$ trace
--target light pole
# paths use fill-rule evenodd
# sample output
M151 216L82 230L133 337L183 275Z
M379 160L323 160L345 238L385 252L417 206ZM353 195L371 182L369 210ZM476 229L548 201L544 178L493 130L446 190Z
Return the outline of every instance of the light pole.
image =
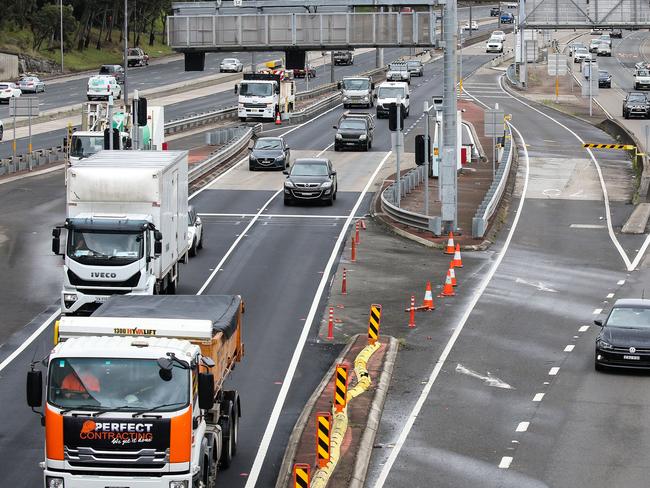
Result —
M123 98L126 112L128 109L128 97L127 76L128 60L127 62L128 42L128 0L124 0L124 23L123 30L124 45L123 62L124 70Z
M63 0L60 0L60 40L61 62L61 71L63 74L64 68L64 47L63 42L64 44L63 35Z

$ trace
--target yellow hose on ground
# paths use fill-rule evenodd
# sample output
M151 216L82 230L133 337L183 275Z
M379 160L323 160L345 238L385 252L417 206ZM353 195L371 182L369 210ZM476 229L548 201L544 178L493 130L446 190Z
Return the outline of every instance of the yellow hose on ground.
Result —
M367 390L372 383L367 370L367 363L372 355L379 349L381 343L377 342L375 344L366 346L356 357L354 363L354 368L357 382L353 389L348 389L346 407L338 414L333 408L333 425L330 438L330 459L327 465L323 468L316 470L311 480L310 488L325 488L337 464L340 457L341 448L348 425L347 406L352 399L358 396Z

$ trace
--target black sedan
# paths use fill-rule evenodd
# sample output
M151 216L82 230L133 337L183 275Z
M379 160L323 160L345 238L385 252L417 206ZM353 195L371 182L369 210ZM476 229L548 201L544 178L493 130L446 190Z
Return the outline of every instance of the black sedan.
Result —
M612 77L607 70L599 70L599 87L606 88L611 88Z
M499 17L501 13L499 7L492 7L490 10L490 16L493 17Z
M282 137L263 137L256 140L249 155L249 170L254 171L258 169L284 169L290 166L290 148L286 144Z
M336 199L337 193L337 173L333 168L330 160L322 158L306 158L302 159L296 159L290 171L284 171L287 177L284 183L284 203L286 206L299 201L306 202L323 202L331 206Z
M595 370L602 370L608 367L617 368L650 368L650 300L642 299L617 299L604 324L600 319L594 323L602 328L596 339L595 354Z

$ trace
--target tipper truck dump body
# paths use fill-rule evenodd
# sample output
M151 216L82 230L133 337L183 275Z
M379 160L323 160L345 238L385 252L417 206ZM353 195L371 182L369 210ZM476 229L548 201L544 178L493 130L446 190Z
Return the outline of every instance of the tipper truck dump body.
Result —
M217 468L228 468L236 449L238 424L241 413L239 394L222 386L243 354L241 335L242 299L238 296L121 296L112 298L89 317L62 317L56 328L56 344L48 358L46 379L44 480L46 488L50 488L53 479L66 488L146 487L167 488L214 487ZM28 375L28 404L34 408L40 406L33 395L41 390L42 372L33 370Z
M53 252L60 252L60 231L63 227L67 232L64 249L64 269L62 299L63 313L91 312L111 295L131 293L135 294L174 293L178 282L179 264L187 255L188 176L187 151L102 151L67 168L67 218L64 225L54 231Z

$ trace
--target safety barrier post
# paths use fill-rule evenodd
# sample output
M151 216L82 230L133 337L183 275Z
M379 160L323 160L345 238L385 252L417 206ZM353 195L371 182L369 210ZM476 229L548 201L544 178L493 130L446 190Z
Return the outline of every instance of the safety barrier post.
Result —
M347 293L347 271L344 267L343 272L341 295L346 295Z
M328 328L328 334L327 339L331 341L334 337L333 336L333 332L334 312L334 308L330 307L329 311Z
M368 344L373 345L378 341L381 318L382 306L378 304L372 304L370 308L369 322L368 329Z
M328 463L330 459L331 439L331 419L332 417L330 413L321 412L317 414L316 437L317 459L317 464L320 469L324 468Z
M356 240L353 235L351 245L351 262L356 262Z
M348 374L348 366L344 364L338 364L336 368L335 377L334 400L334 406L336 413L341 413L345 409L347 402Z
M294 464L293 473L294 488L308 488L310 484L310 476L311 466L307 464Z
M416 308L415 307L415 297L413 294L411 297L410 315L409 324L408 323L409 328L414 328L416 324L415 323L415 312Z

